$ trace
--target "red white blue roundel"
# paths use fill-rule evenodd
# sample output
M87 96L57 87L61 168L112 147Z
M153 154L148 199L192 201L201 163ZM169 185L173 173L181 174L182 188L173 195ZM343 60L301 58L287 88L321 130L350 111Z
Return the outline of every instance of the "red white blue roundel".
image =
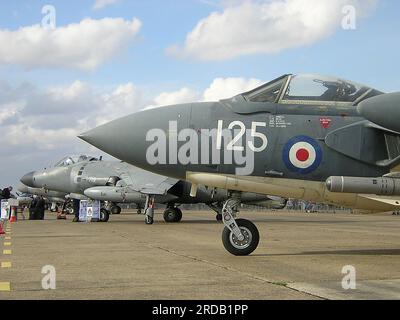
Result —
M283 161L289 170L298 173L302 174L306 174L310 173L314 171L318 168L321 163L322 159L322 152L321 148L317 142L313 139L307 136L298 136L289 140L285 146L283 152Z

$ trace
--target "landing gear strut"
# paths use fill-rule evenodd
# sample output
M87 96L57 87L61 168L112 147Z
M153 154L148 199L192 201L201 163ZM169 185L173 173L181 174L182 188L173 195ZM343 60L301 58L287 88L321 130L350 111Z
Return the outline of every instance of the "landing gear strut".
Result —
M222 241L224 246L227 251L236 256L245 256L250 254L258 247L259 241L259 233L257 228L251 221L243 219L235 219L238 211L238 206L240 203L240 194L233 194L231 198L226 201L222 210L222 216L225 227L222 234Z
M213 203L208 205L210 208L216 212L216 219L218 222L222 222L223 221L223 217L222 212L223 207L222 203L218 202L219 203Z
M155 201L154 196L149 195L146 197L145 212L145 223L148 225L152 225L154 222L154 213Z
M170 205L172 206L168 206L166 210L164 212L164 218L165 222L170 223L176 223L181 221L182 219L182 212L179 208L174 206L175 205Z

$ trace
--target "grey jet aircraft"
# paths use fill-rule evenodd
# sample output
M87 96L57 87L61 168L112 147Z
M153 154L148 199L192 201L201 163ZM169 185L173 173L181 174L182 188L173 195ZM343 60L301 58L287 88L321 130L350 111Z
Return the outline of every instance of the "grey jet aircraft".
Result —
M135 203L139 209L145 206L150 200L146 195L151 194L154 198L150 205L154 203L166 204L167 208L164 213L164 221L169 222L179 222L182 218L182 212L177 205L183 204L204 203L217 212L217 220L222 220L222 204L228 197L228 191L216 188L200 187L196 197L190 197L191 184L187 182L163 176L146 171L125 163L116 161L103 161L91 156L82 155L80 156L67 156L61 160L53 167L29 173L21 178L21 182L28 186L38 188L44 192L49 189L66 193L71 198L80 200L88 198L108 203L101 211L100 221L104 222L108 221L110 212L114 214L119 214L121 210L117 203ZM242 199L244 204L255 205L277 209L285 208L286 200L280 198L251 193L244 193Z
M224 221L223 244L229 252L236 255L248 255L258 247L259 235L256 226L249 221L236 218L235 208L240 200L240 192L253 192L338 205L370 212L381 212L398 210L400 205L400 126L398 121L400 114L400 93L388 94L368 86L337 78L313 74L298 75L286 74L251 91L217 102L191 103L142 111L111 122L81 135L82 139L117 158L147 170L179 179L184 179L192 183L192 195L196 194L196 185L203 185L232 190L232 197L224 204L223 217Z

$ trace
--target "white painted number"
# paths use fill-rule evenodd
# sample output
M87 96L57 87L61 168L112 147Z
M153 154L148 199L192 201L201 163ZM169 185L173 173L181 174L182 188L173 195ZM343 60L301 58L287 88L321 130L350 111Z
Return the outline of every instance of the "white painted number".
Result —
M218 122L217 135L217 150L221 150L222 146L222 136L223 124L223 120L219 120Z
M238 126L241 130L235 135L231 142L227 143L227 151L235 151L244 152L244 145L236 145L241 141L242 137L246 134L246 127L244 123L240 121L234 121L229 124L228 129L232 130ZM265 127L268 125L264 122L253 122L251 129L251 138L257 138L261 139L262 143L261 147L256 147L253 141L248 141L248 145L250 149L254 152L262 152L267 148L268 144L268 140L266 135L256 131L260 127ZM223 120L218 120L217 137L217 150L222 150L222 140L223 124Z
M244 136L246 132L246 128L244 124L242 122L238 121L231 122L228 128L230 130L234 129L236 127L240 127L240 131L232 140L227 146L227 150L230 151L240 151L240 152L244 151L244 147L242 146L236 146L235 144L241 140L243 136Z
M266 149L268 144L268 140L265 134L257 132L257 127L266 127L266 123L260 122L254 122L252 123L251 136L254 138L259 138L262 140L262 144L261 147L255 147L253 141L248 141L250 149L254 152L261 152Z

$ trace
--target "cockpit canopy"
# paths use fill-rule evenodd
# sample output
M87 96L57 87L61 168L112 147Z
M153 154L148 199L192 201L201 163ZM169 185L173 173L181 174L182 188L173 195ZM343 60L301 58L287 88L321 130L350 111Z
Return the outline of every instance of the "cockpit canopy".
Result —
M249 102L266 102L286 104L323 105L356 105L363 100L384 93L364 85L342 79L326 76L314 74L304 74L300 75L285 75L259 87L253 90L239 95Z
M64 167L68 166L84 161L98 161L98 159L94 157L85 155L70 155L72 156L67 156L59 161L55 164L55 167Z

